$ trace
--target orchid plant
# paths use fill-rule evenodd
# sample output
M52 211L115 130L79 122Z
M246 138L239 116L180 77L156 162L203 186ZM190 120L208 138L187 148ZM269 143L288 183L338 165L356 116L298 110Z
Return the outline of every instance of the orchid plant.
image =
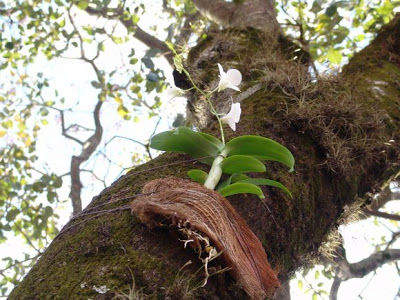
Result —
M217 190L221 195L226 196L243 193L255 194L261 199L265 197L259 186L266 185L280 188L291 197L290 191L282 184L274 180L262 178L251 178L244 174L249 172L262 173L266 171L264 161L276 161L285 165L292 171L294 167L294 158L292 154L287 148L273 140L261 136L247 135L237 137L225 143L223 124L227 124L234 132L241 115L240 103L232 103L230 111L226 115L220 114L216 111L211 101L211 95L229 88L240 92L239 86L242 81L242 75L238 69L230 69L225 72L222 66L218 64L220 76L218 86L209 92L204 91L197 87L189 73L182 65L182 58L173 48L172 44L167 44L175 54L174 61L177 71L186 74L194 89L203 95L209 106L211 112L217 119L220 127L221 139L203 132L195 131L187 127L179 127L173 130L160 133L154 136L150 142L150 147L154 149L172 152L183 152L203 163L211 165L209 173L199 169L192 169L187 173L190 178L208 188ZM169 97L181 96L186 92L174 86L167 92ZM230 175L226 180L220 181L223 173Z

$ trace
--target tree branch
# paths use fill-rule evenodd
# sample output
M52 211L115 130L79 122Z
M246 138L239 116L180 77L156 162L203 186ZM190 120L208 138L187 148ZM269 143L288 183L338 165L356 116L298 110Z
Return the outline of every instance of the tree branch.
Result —
M386 205L386 203L390 202L391 201L400 200L400 193L396 192L393 192L388 185L380 192L378 196L373 199L371 204L365 207L361 210L364 215L361 214L361 218L364 219L370 216L374 216L386 218L395 220L399 220L400 216L396 215L394 215L382 212L379 212L379 209Z
M38 258L43 254L42 252L38 252L35 256L29 257L23 260L19 261L13 261L15 262L2 269L0 269L0 274L2 274L2 276L5 276L4 273L5 272L11 268L17 265L25 263L25 262L34 260Z
M80 166L84 161L88 160L90 156L94 153L100 143L102 138L103 130L100 120L100 110L103 103L102 101L98 101L93 112L94 121L95 125L95 131L93 135L87 139L83 145L82 151L79 156L72 155L70 170L71 170L71 186L70 195L73 205L73 215L74 215L82 211L82 207L81 194L82 185L80 177Z
M400 259L400 249L387 249L384 251L375 252L367 258L356 263L351 264L345 259L338 263L340 268L340 269L337 275L343 281L353 278L361 278L374 271L385 264L390 262L395 261Z
M282 284L278 289L275 294L273 298L273 300L291 300L290 289L290 280L287 280L282 283Z
M375 211L380 210L378 209L382 207L387 203L394 200L400 200L400 193L396 192L394 192L391 190L389 185L388 185L379 193L378 197L376 197L368 207L370 210Z
M69 126L67 129L65 126L65 121L64 112L63 110L59 110L61 118L62 135L67 138L72 140L76 142L82 146L83 144L83 142L77 138L74 137L67 133L69 129Z
M341 283L343 281L338 277L340 276L335 276L331 288L329 298L331 300L337 300L338 291Z
M211 0L213 1L205 0L193 0L193 2L201 14L206 17L218 24L224 26L229 27L230 20L237 6L233 3L226 2L222 0Z
M369 209L363 209L363 212L367 214L367 215L379 217L393 220L400 221L400 215L392 214L384 212L378 211L373 211Z
M176 44L181 45L183 45L187 43L189 39L192 32L193 32L191 28L191 24L195 23L197 20L201 18L201 14L199 12L195 12L197 13L187 16L184 23L180 29L180 33L177 37L176 40Z
M161 50L162 53L171 65L173 65L173 56L170 50L164 42L158 39L152 35L146 32L133 22L131 18L127 18L123 16L121 9L113 9L107 8L102 10L98 10L95 8L88 6L85 11L90 15L105 17L105 18L117 20L127 28L131 30L134 29L133 36L147 46L151 48L155 48Z
M100 112L103 102L99 96L99 99L95 106L93 113L95 128L93 135L83 142L81 153L77 156L73 155L71 161L70 169L71 183L70 196L73 208L73 215L75 215L82 211L82 206L81 195L82 185L80 175L81 170L80 167L82 163L89 159L90 156L94 153L101 141L103 132L100 119ZM97 79L101 86L101 94L105 94L106 87L104 85L104 81L100 71L94 62L97 57L97 55L92 59L88 59L85 55L83 47L83 41L71 15L70 10L72 6L71 6L68 11L69 18L74 30L78 35L80 41L81 53L81 59L90 64L95 72Z

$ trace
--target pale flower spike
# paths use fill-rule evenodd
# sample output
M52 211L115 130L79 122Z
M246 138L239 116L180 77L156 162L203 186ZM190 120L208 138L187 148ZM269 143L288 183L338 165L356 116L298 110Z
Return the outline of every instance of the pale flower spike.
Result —
M221 118L221 122L228 124L233 131L236 131L236 123L238 123L240 119L241 111L240 103L232 103L231 109L230 110L228 114Z
M165 97L166 97L165 101L169 101L177 97L183 96L186 93L183 90L173 85L166 91L166 93Z
M230 88L235 90L237 91L241 91L238 87L240 84L242 80L242 75L239 70L235 69L230 69L226 72L225 73L222 67L218 62L218 66L220 74L220 81L218 85L218 91L221 91L227 89L225 88Z

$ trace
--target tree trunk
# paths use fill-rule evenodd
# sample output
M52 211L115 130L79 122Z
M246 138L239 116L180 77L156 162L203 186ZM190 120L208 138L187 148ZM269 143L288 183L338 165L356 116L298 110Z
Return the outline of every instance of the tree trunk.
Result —
M209 34L209 38L191 51L187 68L202 88L214 88L218 80L218 62L226 68L237 68L243 73L242 94L225 91L213 100L219 112L226 112L231 98L242 103L242 118L235 133L227 133L227 140L239 135L253 134L275 139L290 149L296 159L295 173L288 173L286 169L275 163L268 164L265 177L278 180L287 186L294 196L292 200L276 189L263 188L271 214L257 197L243 195L233 196L228 199L263 244L271 265L278 272L280 281L288 279L297 268L308 264L319 255L333 250L329 243L328 235L352 213L400 172L400 55L400 14L385 28L371 45L356 55L340 75L315 81L308 73L307 54L299 56L295 46L282 37L277 40L266 33L255 29L231 29ZM184 248L182 243L166 228L147 229L130 211L128 205L149 180L171 176L185 178L187 170L206 167L180 154L164 154L144 165L136 168L94 198L91 204L66 225L22 282L11 292L10 299L108 299L133 291L150 299L248 299L246 295L228 272L212 276L204 287L200 287L204 276L202 265L193 250ZM194 121L208 132L218 134L218 127L199 95L189 95L188 112ZM216 270L225 267L223 260L217 259L208 266ZM185 266L190 259L193 263Z

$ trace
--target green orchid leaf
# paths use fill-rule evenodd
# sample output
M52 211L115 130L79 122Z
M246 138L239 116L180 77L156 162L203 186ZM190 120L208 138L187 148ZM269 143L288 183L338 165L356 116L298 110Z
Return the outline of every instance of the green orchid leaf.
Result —
M222 188L218 191L222 196L226 197L232 195L244 193L250 194L254 194L258 196L261 199L265 198L263 193L261 189L256 185L250 183L246 183L238 182Z
M162 132L154 136L153 137L150 142L150 147L157 150L172 152L183 152L197 159L201 162L211 165L215 157L219 154L220 150L219 146L215 144L215 141L211 142L209 137L207 138L201 133L193 131L186 127L179 127L174 130Z
M231 184L241 180L250 179L250 177L244 174L240 174L237 173L233 174L226 180L218 184L216 188L217 191L224 187L225 187Z
M233 155L226 158L222 161L220 165L222 169L223 173L229 174L253 172L265 172L266 170L265 165L261 161L256 158L250 156L244 155Z
M231 182L234 183L238 181L244 180L246 179L250 179L250 177L244 174L240 174L236 173L232 175L231 176Z
M192 169L187 172L187 174L191 179L193 181L197 182L201 184L204 184L208 176L208 174L202 170L198 169Z
M219 183L216 187L215 190L219 191L221 189L225 187L230 185L231 184L232 176L229 177L229 178L224 181Z
M217 146L220 151L224 148L224 144L217 138L209 134L201 132L197 132L212 143L216 146Z
M225 150L228 156L239 155L247 155L252 156L261 160L269 160L281 162L290 168L290 172L294 170L294 158L291 152L287 148L273 140L264 137L249 135L241 136L233 139L226 144Z
M292 195L290 191L282 184L276 181L268 179L256 178L248 178L250 179L246 179L238 181L240 183L250 183L258 186L261 185L266 185L276 187L281 189L288 195L292 198Z

